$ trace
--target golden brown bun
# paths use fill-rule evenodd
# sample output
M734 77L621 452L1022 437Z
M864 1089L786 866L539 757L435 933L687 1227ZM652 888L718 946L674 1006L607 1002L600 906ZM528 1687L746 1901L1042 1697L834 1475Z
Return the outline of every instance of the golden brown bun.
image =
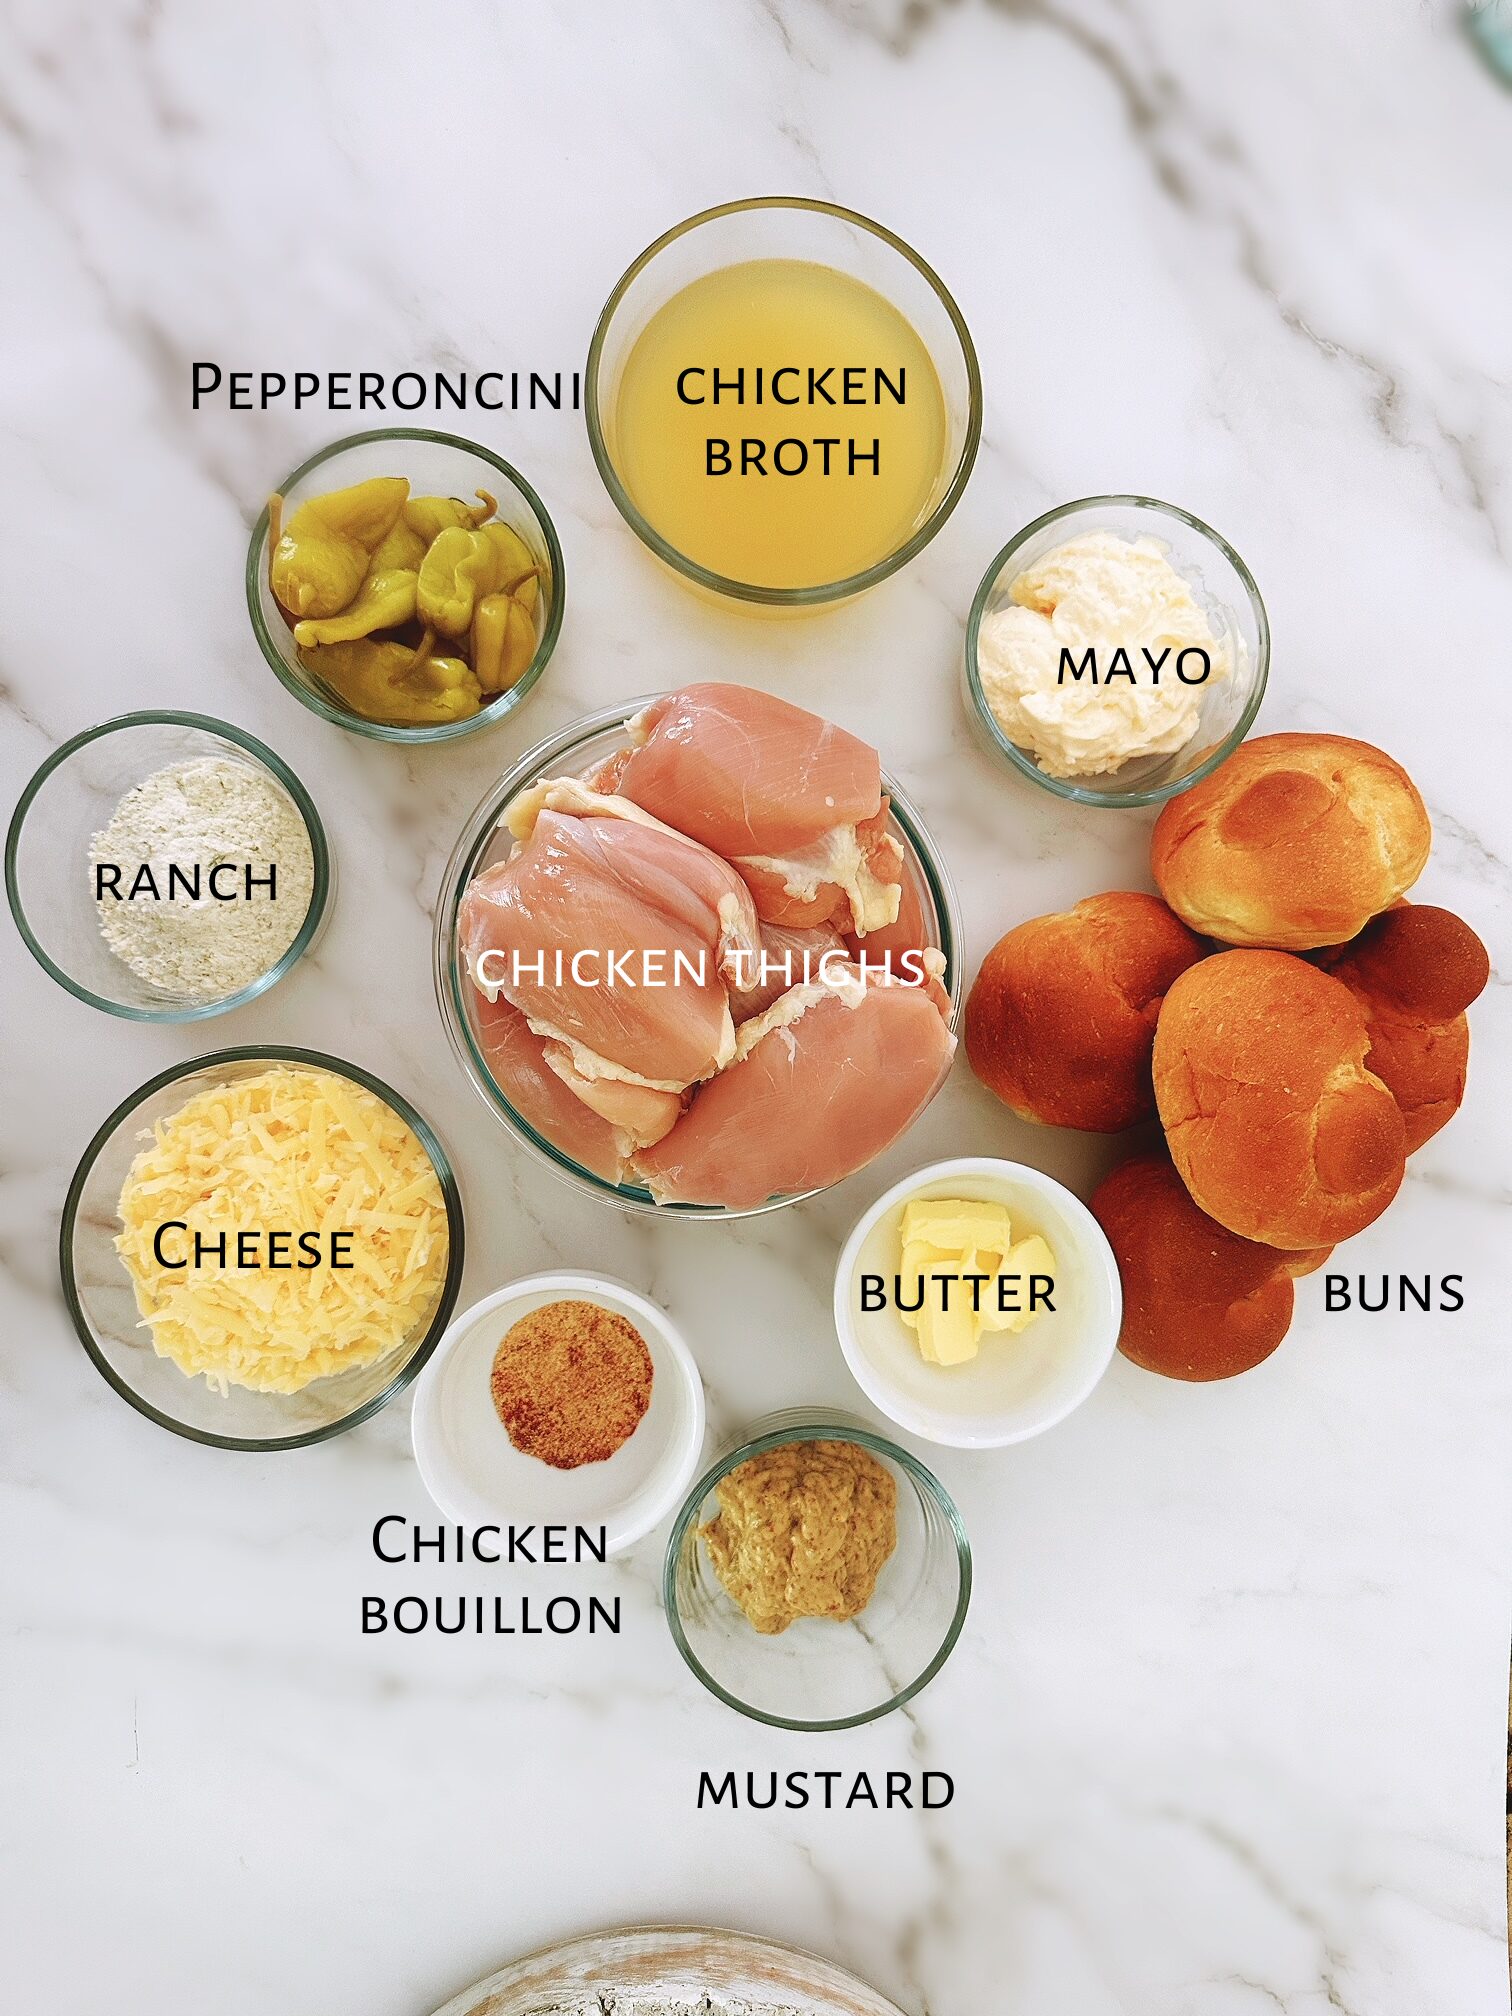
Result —
M1347 987L1314 966L1283 952L1242 950L1220 953L1191 968L1171 986L1160 1014L1153 1054L1153 1077L1160 1114L1175 1165L1199 1207L1235 1234L1289 1250L1330 1245L1363 1229L1389 1205L1404 1174L1405 1130L1401 1113L1387 1087L1364 1067L1369 1038L1363 1011Z
M1405 1119L1407 1153L1415 1152L1454 1115L1464 1095L1470 1032L1464 1010L1477 998L1489 979L1489 957L1475 932L1452 912L1433 906L1403 904L1376 917L1353 942L1327 950L1318 963L1350 989L1364 1012L1371 1041L1365 1064L1391 1091Z
M1222 1379L1249 1369L1275 1351L1291 1324L1294 1302L1291 1256L1232 1234L1198 1208L1165 1154L1139 1154L1113 1171L1096 1190L1089 1204L1111 1243L1123 1283L1123 1313L1118 1348L1136 1364L1165 1376L1193 1381Z
M1160 1002L1172 980L1202 956L1202 945L1156 897L1132 892L1111 892L1081 901L1070 911L1029 920L1011 931L988 953L972 988L966 1008L965 1041L972 1068L984 1084L1023 1118L1041 1123L1107 1133L1127 1128L1155 1111L1149 1061Z
M1416 881L1428 857L1432 834L1423 801L1403 769L1374 746L1340 736L1293 734L1268 735L1245 743L1209 777L1165 806L1153 828L1152 871L1167 902L1193 929L1232 945L1301 950L1338 943L1353 936Z

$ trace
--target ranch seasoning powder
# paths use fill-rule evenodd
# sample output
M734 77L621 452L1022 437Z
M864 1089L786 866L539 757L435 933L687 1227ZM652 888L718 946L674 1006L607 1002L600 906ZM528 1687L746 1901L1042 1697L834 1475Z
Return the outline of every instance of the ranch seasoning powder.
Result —
M89 853L91 883L103 935L111 951L145 984L166 994L202 1003L222 999L254 983L283 957L304 923L313 893L314 858L304 818L288 794L265 770L215 756L159 769L123 797L105 829L93 836Z

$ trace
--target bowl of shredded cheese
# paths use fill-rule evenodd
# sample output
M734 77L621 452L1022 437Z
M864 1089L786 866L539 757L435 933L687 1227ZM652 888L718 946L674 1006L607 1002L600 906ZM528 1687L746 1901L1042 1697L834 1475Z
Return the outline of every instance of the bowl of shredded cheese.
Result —
M109 1116L85 1152L69 1188L62 1220L59 1261L66 1300L84 1348L114 1390L162 1427L214 1446L265 1450L320 1441L373 1416L417 1374L448 1325L461 1281L465 1240L460 1195L447 1153L422 1115L388 1086L354 1064L307 1050L275 1047L218 1051L173 1068L139 1088Z

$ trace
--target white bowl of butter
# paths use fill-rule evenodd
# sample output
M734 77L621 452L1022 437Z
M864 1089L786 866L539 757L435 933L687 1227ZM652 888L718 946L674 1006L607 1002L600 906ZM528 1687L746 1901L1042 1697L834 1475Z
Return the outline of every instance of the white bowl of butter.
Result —
M930 1442L958 1447L998 1447L1029 1438L1060 1422L1092 1392L1113 1356L1121 1320L1121 1287L1113 1250L1086 1206L1060 1183L1027 1165L981 1157L951 1159L922 1168L883 1194L864 1213L844 1245L836 1272L833 1315L847 1365L869 1399L896 1424Z

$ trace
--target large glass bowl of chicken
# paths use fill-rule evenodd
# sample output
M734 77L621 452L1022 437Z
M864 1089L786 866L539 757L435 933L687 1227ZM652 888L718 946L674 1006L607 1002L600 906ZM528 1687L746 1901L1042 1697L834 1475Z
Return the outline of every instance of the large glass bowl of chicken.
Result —
M437 997L454 1051L481 1098L522 1145L566 1181L629 1210L697 1217L745 1217L811 1196L863 1168L913 1124L948 1075L962 990L959 911L944 865L914 808L860 738L757 689L707 683L606 708L531 749L473 811L447 864L436 914L434 956Z

